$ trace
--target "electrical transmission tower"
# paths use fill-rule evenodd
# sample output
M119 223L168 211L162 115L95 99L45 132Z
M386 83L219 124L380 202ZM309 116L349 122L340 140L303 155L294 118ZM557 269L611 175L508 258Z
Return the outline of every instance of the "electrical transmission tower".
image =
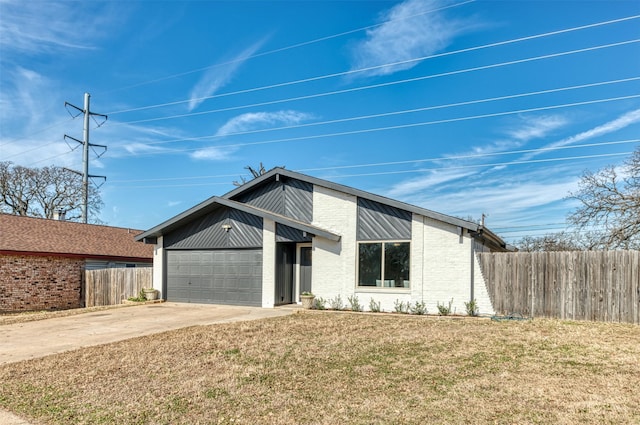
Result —
M82 141L65 134L63 138L75 141L83 146L83 172L67 169L83 177L83 192L82 215L82 222L87 223L89 210L88 206L89 178L100 178L106 180L106 176L93 175L89 174L89 147L97 147L105 149L100 154L96 154L98 158L106 152L107 146L103 145L93 144L89 143L89 127L90 117L97 116L103 117L104 121L97 126L99 127L108 119L107 115L95 113L90 111L90 93L84 93L84 108L80 108L65 101L65 107L69 106L79 111L79 114L75 115L74 118L84 113L84 128Z

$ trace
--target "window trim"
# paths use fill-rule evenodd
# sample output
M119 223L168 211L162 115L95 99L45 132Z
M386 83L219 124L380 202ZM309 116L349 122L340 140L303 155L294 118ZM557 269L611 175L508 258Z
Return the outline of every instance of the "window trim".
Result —
M357 241L356 246L356 272L355 287L358 292L367 292L371 291L376 292L382 291L399 292L411 292L411 266L412 260L411 255L412 251L411 249L412 241L407 239L399 239L397 240L365 240ZM381 269L381 279L384 281L386 244L393 244L396 243L409 243L409 287L399 287L391 286L387 287L383 285L381 286L367 286L359 284L360 278L360 244L382 244Z

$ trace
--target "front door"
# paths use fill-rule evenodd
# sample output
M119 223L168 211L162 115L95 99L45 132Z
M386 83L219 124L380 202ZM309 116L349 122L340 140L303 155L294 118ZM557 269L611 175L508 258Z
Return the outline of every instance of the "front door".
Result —
M312 292L311 282L312 262L312 247L308 246L301 246L300 249L300 258L299 262L300 270L300 295L304 292Z
M276 282L275 305L291 304L293 301L294 270L295 248L295 244L287 243L276 243Z

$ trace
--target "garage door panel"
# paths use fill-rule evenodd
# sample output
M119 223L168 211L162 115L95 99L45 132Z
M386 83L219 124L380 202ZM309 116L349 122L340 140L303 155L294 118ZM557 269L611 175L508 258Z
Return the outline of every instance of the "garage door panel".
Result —
M262 249L249 250L184 251L167 251L167 299L171 301L201 303L212 303L261 306L262 300Z

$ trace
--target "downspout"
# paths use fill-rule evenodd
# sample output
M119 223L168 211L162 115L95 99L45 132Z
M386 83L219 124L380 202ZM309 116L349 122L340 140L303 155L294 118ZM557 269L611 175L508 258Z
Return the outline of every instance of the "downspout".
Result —
M471 258L470 281L470 302L473 302L474 298L474 294L475 278L474 274L475 270L475 246L476 242L475 238L471 238Z
M421 273L421 303L425 303L424 296L424 283L425 277L424 279L425 261L425 249L426 245L425 241L426 237L426 222L425 224L426 217L423 217L421 221L422 221L422 250Z

